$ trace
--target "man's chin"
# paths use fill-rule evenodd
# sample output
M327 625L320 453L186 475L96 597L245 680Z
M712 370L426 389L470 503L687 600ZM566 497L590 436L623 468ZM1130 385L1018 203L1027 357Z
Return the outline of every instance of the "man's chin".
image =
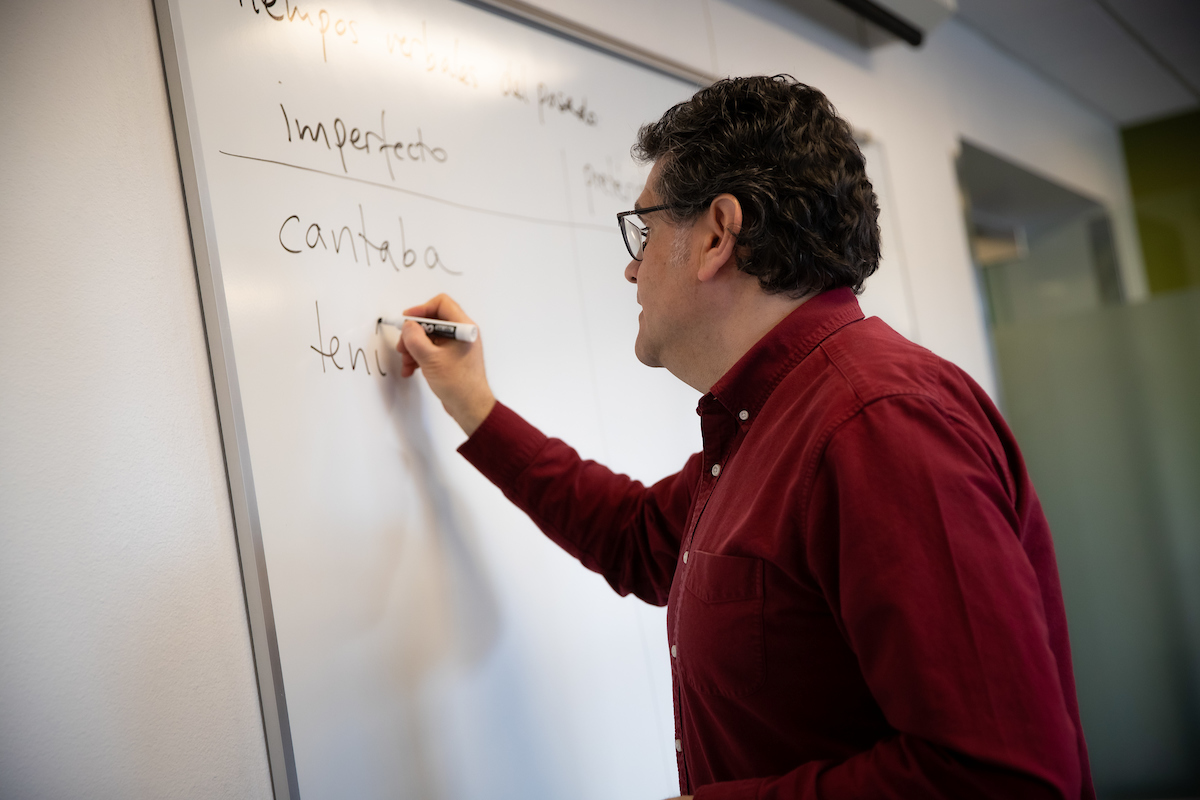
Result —
M663 366L655 351L644 342L642 333L640 331L635 342L635 355L640 362L645 366L658 368Z

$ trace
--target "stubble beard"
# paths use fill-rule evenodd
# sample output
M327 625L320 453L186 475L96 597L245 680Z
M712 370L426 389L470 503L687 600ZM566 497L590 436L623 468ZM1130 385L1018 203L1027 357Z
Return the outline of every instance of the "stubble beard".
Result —
M635 344L635 354L639 361L648 367L661 368L665 367L662 351L665 343L660 339L656 340L647 330L647 317L643 309L637 337ZM672 272L686 268L690 240L688 227L678 226L674 233L668 267Z

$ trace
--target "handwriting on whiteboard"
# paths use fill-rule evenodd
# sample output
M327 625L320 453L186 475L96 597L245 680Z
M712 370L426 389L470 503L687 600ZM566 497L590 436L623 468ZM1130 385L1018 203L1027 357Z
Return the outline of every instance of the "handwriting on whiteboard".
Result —
M476 65L460 58L458 38L455 38L448 52L431 43L428 36L426 21L421 21L421 34L388 32L386 36L387 50L389 54L402 56L427 73L440 74L471 88L479 88L479 82Z
M284 118L288 143L323 145L331 154L335 147L343 172L349 173L346 157L346 146L350 146L352 156L357 152L370 157L374 146L374 155L383 155L390 177L394 180L393 162L444 163L448 157L444 148L426 144L420 127L416 127L416 137L407 141L389 141L386 132L385 110L380 111L379 127L377 131L369 128L351 127L339 117L335 117L328 129L322 120L313 125L311 120L302 123L298 117L290 117L284 105L280 102L279 106Z
M539 122L545 126L547 118L557 116L575 119L587 126L596 126L600 120L598 112L590 106L586 96L578 96L549 83L526 78L526 66L508 61L503 64L483 64L451 33L440 41L431 36L427 20L420 21L420 32L399 30L376 31L366 22L341 16L325 7L318 8L290 0L238 0L239 5L268 21L298 24L304 34L320 40L322 61L328 63L332 47L341 53L366 50L401 59L423 74L449 80L468 89L477 90L487 85L503 97L514 99L533 107L535 98Z
M341 338L333 334L326 340L322 334L318 301L314 301L318 338L318 345L310 345L310 349L316 352L320 357L322 372L327 374L326 358L337 371L344 371L348 365L352 373L356 372L361 365L367 375L372 375L369 360L363 347L356 347L349 339L344 343L347 349L343 352ZM389 374L384 370L379 356L377 335L376 341L368 344L372 350L377 371L373 374L379 377L385 377Z
M586 97L579 99L560 91L554 91L543 83L539 83L537 88L538 92L538 99L539 121L545 123L545 110L557 111L561 114L573 116L588 126L596 126L598 118L595 112L588 108L588 103Z
M306 23L320 35L323 61L328 61L328 46L332 40L339 41L343 39L350 44L356 45L359 41L355 20L336 17L323 7L316 12L316 19L307 11L302 9L300 3L293 3L289 0L284 0L284 7L280 11L278 0L250 0L250 6L256 14L266 13L269 18L277 22L293 22ZM239 6L245 7L244 0L239 0Z
M544 125L547 110L574 117L588 126L595 126L599 120L596 112L588 107L587 97L578 98L552 88L543 82L538 82L536 88L539 122ZM500 90L503 97L512 99L528 104L532 104L532 94L530 90L525 65L514 65L511 61L506 64L500 79Z
M614 168L612 157L606 157L605 167L599 168L587 162L582 168L589 213L595 214L593 196L594 192L618 199L629 204L631 208L645 183L644 179L626 180L620 176L621 169L619 164Z
M451 275L462 275L444 263L436 247L431 244L426 246L419 257L416 249L408 247L403 218L398 216L399 247L394 249L390 240L375 241L368 235L363 208L359 203L359 230L355 233L348 224L323 226L317 221L306 222L296 213L285 218L278 231L278 243L288 254L299 255L307 252L334 258L350 258L356 263L360 263L360 251L366 266L372 265L372 254L380 265L390 265L397 272L420 264L429 269L440 269Z

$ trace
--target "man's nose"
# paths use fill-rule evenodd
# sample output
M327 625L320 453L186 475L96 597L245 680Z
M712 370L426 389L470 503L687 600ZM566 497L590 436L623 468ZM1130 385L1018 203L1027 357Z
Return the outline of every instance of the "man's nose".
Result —
M624 270L624 274L625 278L628 282L636 284L637 282L637 275L639 264L638 260L631 260Z

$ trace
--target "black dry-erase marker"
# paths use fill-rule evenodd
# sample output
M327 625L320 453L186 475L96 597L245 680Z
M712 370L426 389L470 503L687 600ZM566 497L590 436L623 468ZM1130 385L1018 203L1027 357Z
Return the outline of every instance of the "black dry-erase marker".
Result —
M453 339L458 341L473 342L478 339L478 327L473 324L410 316L403 316L395 320L387 319L382 317L378 318L378 324L386 324L398 328L402 327L404 321L418 322L429 336Z

